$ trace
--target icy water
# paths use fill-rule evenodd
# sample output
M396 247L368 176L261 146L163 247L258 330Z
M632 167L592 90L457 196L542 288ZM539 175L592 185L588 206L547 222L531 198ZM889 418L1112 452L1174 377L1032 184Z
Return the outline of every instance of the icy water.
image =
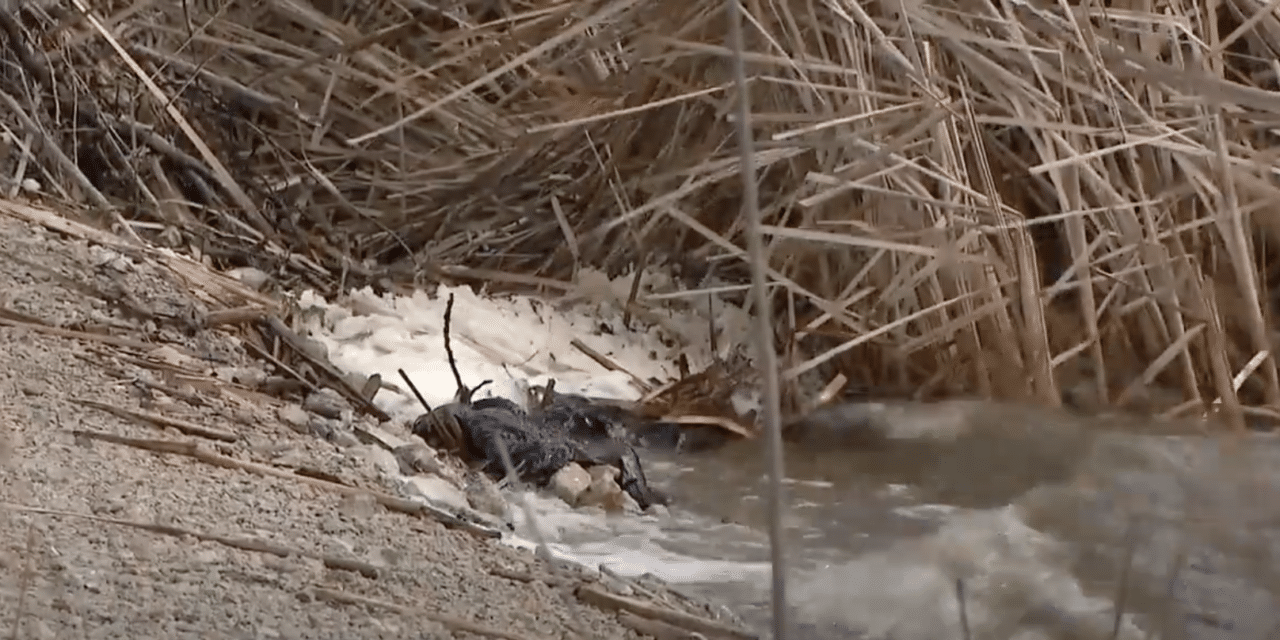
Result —
M1135 425L971 402L931 406L903 419L903 432L872 450L821 437L792 445L787 455L789 585L801 638L975 639L1268 638L1280 635L1280 543L1280 443L1267 435L1230 440L1129 435ZM769 566L765 519L765 456L758 443L742 442L711 453L675 457L647 456L649 480L676 498L668 513L616 517L577 509L545 495L530 495L540 533L559 556L629 575L649 573L725 603L750 623L767 628ZM554 305L523 299L491 301L455 288L454 349L468 384L491 378L493 392L513 396L521 385L555 379L558 390L629 399L639 396L630 376L671 380L679 353L697 367L712 356L687 347L705 341L705 318L673 312L655 319L663 329L629 332L614 309L630 285L599 279L585 306ZM443 299L419 295L391 300L357 293L335 306L305 295L299 303L314 335L338 366L395 381L397 368L405 368L434 404L448 401L455 389L440 342ZM386 391L378 401L402 419L417 412L409 395ZM569 344L575 337L627 369L611 372ZM745 329L746 318L728 306L717 313L723 331ZM536 535L521 515L517 531L527 545Z

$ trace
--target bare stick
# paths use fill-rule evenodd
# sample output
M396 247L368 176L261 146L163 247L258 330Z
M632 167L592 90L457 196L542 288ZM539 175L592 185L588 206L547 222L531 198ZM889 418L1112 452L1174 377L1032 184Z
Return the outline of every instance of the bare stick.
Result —
M770 304L766 289L766 258L763 244L750 105L744 57L745 46L739 0L727 0L731 48L733 52L733 71L738 97L736 130L740 155L740 172L743 190L743 206L748 222L748 254L752 277L751 290L754 309L756 360L764 385L764 426L768 434L768 452L771 471L768 494L769 532L771 544L773 634L774 640L785 640L788 635L783 515L785 504L783 482L784 468L781 431L781 397L777 356L774 346Z
M466 387L462 380L451 345L451 319L454 301L454 295L450 293L446 304L446 308L444 313L443 338L449 366L455 379L457 387L457 400L465 404L470 404L471 390Z
M313 594L319 599L337 603L377 607L389 610L408 617L420 616L438 623L452 630L507 640L530 640L529 636L524 636L460 618L448 615L423 610L419 607L408 607L385 601L347 593L342 591L317 586L312 589Z
M84 430L76 430L71 433L78 438L101 441L161 453L186 456L217 467L240 470L271 478L287 479L344 495L366 495L389 510L437 521L447 527L461 530L483 538L501 538L501 532L466 520L441 508L377 491L355 487L324 479L305 476L293 471L279 468L265 464L235 459L215 452L195 441L179 441L133 438L106 433Z
M226 442L235 442L239 440L238 434L228 431L206 427L187 421L169 417L156 413L130 409L90 400L73 399L72 402L113 414L119 417L149 422L161 428L170 427L188 435Z
M299 556L320 560L327 568L357 572L371 579L377 578L381 572L378 567L361 561L337 557L254 538L239 538L176 526L97 516L92 514L41 508L18 504L0 504L0 508L19 512L81 519L93 522L137 529L178 538L191 537L201 541L212 542L244 551L264 553L280 557Z
M425 399L423 395L419 391L416 386L411 380L405 371L402 368L397 371L406 384L428 414L434 410Z
M710 637L725 638L733 638L737 640L757 640L758 636L748 631L710 619L683 612L656 606L630 597L616 595L595 584L585 584L575 589L575 595L579 600L603 610L614 611L626 611L641 617L660 621Z

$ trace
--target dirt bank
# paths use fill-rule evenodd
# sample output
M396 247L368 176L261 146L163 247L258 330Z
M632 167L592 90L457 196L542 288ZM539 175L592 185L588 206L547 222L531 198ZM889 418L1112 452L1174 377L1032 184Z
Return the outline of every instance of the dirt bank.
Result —
M394 492L359 446L344 447L298 432L276 419L283 402L234 382L259 376L263 370L227 330L203 328L201 319L227 303L208 291L233 292L210 279L196 291L155 253L113 250L16 218L11 205L0 204L0 507L0 628L18 638L377 638L436 637L636 638L635 619L583 603L581 586L601 587L583 572L552 568L498 541L444 526L431 518L390 510L359 491ZM170 427L104 410L111 406L164 418ZM637 595L623 583L609 583L615 594Z

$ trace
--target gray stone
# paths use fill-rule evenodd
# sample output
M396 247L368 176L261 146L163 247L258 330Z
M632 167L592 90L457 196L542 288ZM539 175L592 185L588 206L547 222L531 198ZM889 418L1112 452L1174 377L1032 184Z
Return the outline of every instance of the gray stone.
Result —
M394 455L399 464L400 472L409 475L417 473L439 473L441 469L441 464L435 451L424 442L418 441L408 443L398 447L394 451Z
M570 463L555 473L551 479L550 486L554 494L571 506L577 506L579 498L592 484L592 479L589 473L576 463Z
M296 431L303 433L309 432L309 425L311 417L299 406L293 403L280 407L277 412L277 416L279 420Z
M395 454L379 446L373 445L365 445L358 448L355 452L381 475L387 477L395 477L401 473L400 463Z
M440 476L432 475L419 475L407 479L406 484L410 493L426 499L430 502L465 512L470 510L470 504L464 492Z
M617 481L619 472L614 466L598 465L591 468L588 472L590 483L588 487L578 495L576 506L603 506L607 511L610 505L618 505L623 504L617 494L624 493Z
M332 436L336 429L340 428L341 424L337 420L332 420L318 416L310 416L308 423L307 430L310 434L327 440Z
M310 412L323 417L333 419L338 419L342 417L344 411L350 410L350 405L345 398L332 389L324 388L307 396L303 403L302 408Z
M351 430L340 427L332 430L328 438L331 442L340 447L345 448L360 446L361 442Z

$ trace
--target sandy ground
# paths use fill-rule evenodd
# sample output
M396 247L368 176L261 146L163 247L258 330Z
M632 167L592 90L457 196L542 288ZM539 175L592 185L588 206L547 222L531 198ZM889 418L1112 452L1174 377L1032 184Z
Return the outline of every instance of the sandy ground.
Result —
M627 616L585 604L573 591L591 577L548 567L527 554L487 539L298 481L214 466L188 456L159 453L74 434L78 430L138 438L202 442L200 450L280 469L314 467L353 485L393 492L359 446L342 447L292 430L277 419L280 403L260 395L228 393L227 386L191 384L157 366L138 366L136 358L183 350L225 376L258 368L229 335L191 324L208 311L164 266L126 260L91 243L0 214L0 501L0 632L15 638L334 638L481 637L439 620L446 615L520 638L640 638L619 620ZM237 442L219 444L76 403L86 400L153 412L238 434ZM286 557L130 526L127 522L168 526L257 543L268 541L297 552ZM146 344L118 345L57 335L39 325L111 334ZM378 569L373 577L324 565L322 554ZM380 604L335 603L339 596L374 599Z

